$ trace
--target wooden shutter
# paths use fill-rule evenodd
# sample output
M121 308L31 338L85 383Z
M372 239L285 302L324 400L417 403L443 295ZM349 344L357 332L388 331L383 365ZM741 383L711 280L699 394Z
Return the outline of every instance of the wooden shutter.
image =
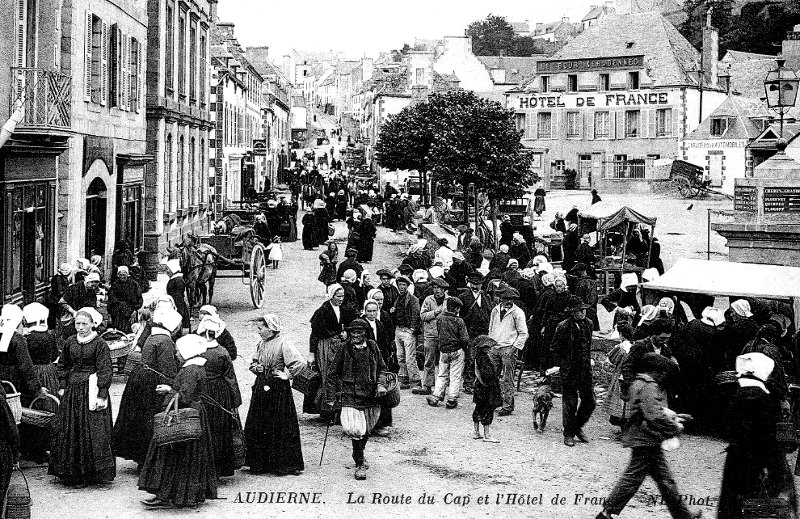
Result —
M591 140L595 139L595 111L591 111L586 114L586 138Z
M19 67L25 67L27 52L26 46L27 36L27 0L15 0L15 47L14 66Z
M85 83L84 88L84 101L92 101L92 63L93 47L92 14L88 11L86 19L86 33L84 67L84 79Z
M107 104L109 91L108 86L108 59L109 55L108 34L108 24L103 21L101 25L100 44L100 104L104 106Z
M670 107L666 109L664 109L665 113L665 136L671 136L675 134L673 130L673 111Z
M110 48L109 65L109 106L119 106L119 63L120 55L118 50L119 44L119 29L117 24L112 24L110 30L110 37L109 44Z
M137 66L135 78L136 80L136 90L137 94L135 108L135 112L139 113L140 109L144 103L144 90L143 86L144 73L143 62L144 64L143 45L141 41L137 41L137 61L136 66Z
M123 34L121 37L122 43L122 53L120 57L121 65L121 80L120 84L121 94L121 99L120 108L123 110L129 110L129 92L128 88L129 78L128 70L129 66L129 54L130 48L128 36Z
M626 138L625 127L625 121L626 115L625 111L615 111L616 117L616 126L615 139L622 139Z
M646 113L647 121L647 134L643 137L656 138L658 135L657 128L658 118L658 114L656 109L646 109L648 110L643 110L643 114Z
M527 112L526 116L530 125L529 138L533 139L537 139L538 135L538 117L537 112Z
M579 139L584 139L584 130L586 114L583 112L577 112L577 135Z
M129 66L128 72L129 80L128 86L129 88L129 110L134 112L136 104L136 74L137 68L136 59L136 54L138 50L138 43L136 38L130 37L130 50L128 66Z

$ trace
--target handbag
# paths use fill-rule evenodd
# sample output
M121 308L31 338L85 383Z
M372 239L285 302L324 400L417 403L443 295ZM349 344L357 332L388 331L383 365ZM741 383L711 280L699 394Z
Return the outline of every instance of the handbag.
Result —
M186 408L179 408L178 405L179 394L176 394L169 402L165 411L158 413L154 416L153 429L153 441L158 446L162 446L171 444L196 440L200 439L202 435L202 429L200 421L200 414L198 410L192 407Z
M315 396L321 384L321 378L320 373L316 370L314 365L306 364L303 368L293 379L291 387L306 396Z

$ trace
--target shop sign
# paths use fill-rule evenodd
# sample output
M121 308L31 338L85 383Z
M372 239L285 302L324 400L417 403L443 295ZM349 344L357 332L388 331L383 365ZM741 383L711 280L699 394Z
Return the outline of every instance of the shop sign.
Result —
M686 148L711 149L743 148L747 147L747 141L743 140L711 141L685 140Z
M537 62L537 73L578 72L583 72L605 70L615 70L637 68L642 68L644 65L644 55L637 56L598 58L588 58L565 60L549 60Z
M584 94L521 95L519 94L516 109L540 109L557 108L576 109L587 108L591 109L629 106L634 107L668 105L672 104L671 99L674 94L670 92L618 92L620 93Z

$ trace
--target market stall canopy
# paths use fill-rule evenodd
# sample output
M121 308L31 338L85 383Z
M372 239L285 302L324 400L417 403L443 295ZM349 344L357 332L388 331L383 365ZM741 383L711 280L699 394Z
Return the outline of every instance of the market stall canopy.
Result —
M600 231L606 230L614 227L625 221L654 226L656 222L656 217L652 217L646 216L629 207L612 202L599 202L579 211L579 217L583 219L597 220L597 230Z
M655 280L643 284L642 289L657 291L702 294L717 296L725 296L800 300L800 268L783 266L680 258L670 270Z

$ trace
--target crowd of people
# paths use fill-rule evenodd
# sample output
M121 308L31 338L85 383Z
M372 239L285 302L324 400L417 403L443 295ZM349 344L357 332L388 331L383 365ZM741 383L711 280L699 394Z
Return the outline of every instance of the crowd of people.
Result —
M305 389L301 411L340 426L351 441L355 480L368 477L367 444L371 436L391 437L394 424L391 380L432 407L457 408L471 394L473 438L489 443L500 442L493 417L515 414L516 378L523 366L562 393L562 441L567 448L591 441L584 428L596 410L594 345L600 327L599 308L612 311L616 344L606 355L612 374L604 406L624 445L632 449L630 464L606 501L598 519L620 514L647 474L654 478L673 517L699 517L682 499L662 450L672 449L684 427L730 438L719 505L721 517L739 518L746 499L766 495L784 498L796 515L797 500L786 454L797 442L785 427L792 421L788 380L799 372L791 309L759 300L733 299L724 313L704 297L663 298L651 305L642 300L637 274L623 274L615 291L599 298L595 249L586 238L567 246L572 214L551 226L566 233L561 257L551 249L540 250L525 236L501 226L501 247L493 254L476 238L439 239L435 244L422 239L410 246L401 262L370 272L378 221L393 229L387 206L405 198L383 192L383 202L371 206L372 194L355 192L342 213L321 196L326 191L338 193L341 186L328 184L311 198L301 233L305 250L325 246L319 257L319 279L327 297L311 316L308 361L285 336L282 320L271 312L254 320L259 339L248 369L255 378L245 424L238 414L243 401L233 362L240 352L215 306L201 307L193 330L177 260L166 262L171 275L166 294L143 308L144 282L129 246L118 244L107 288L107 316L97 311L103 273L93 261L61 265L44 304L4 305L0 317L0 377L20 389L25 407L38 398L55 416L50 429L19 424L6 405L0 414L0 496L6 491L11 467L19 456L48 466L48 472L70 486L108 483L116 477L116 457L134 461L139 470L138 487L152 496L142 501L147 508L192 507L217 496L218 480L246 466L253 473L299 475L305 468L291 379L317 380ZM113 365L103 333L109 326L130 335L142 360L132 366L113 424L109 392ZM200 423L196 437L166 444L158 433L156 416L173 409L191 411ZM336 219L347 222L348 236L342 259L330 225ZM664 269L651 255L641 278L654 280ZM652 250L653 241L638 229L630 230L639 250Z

